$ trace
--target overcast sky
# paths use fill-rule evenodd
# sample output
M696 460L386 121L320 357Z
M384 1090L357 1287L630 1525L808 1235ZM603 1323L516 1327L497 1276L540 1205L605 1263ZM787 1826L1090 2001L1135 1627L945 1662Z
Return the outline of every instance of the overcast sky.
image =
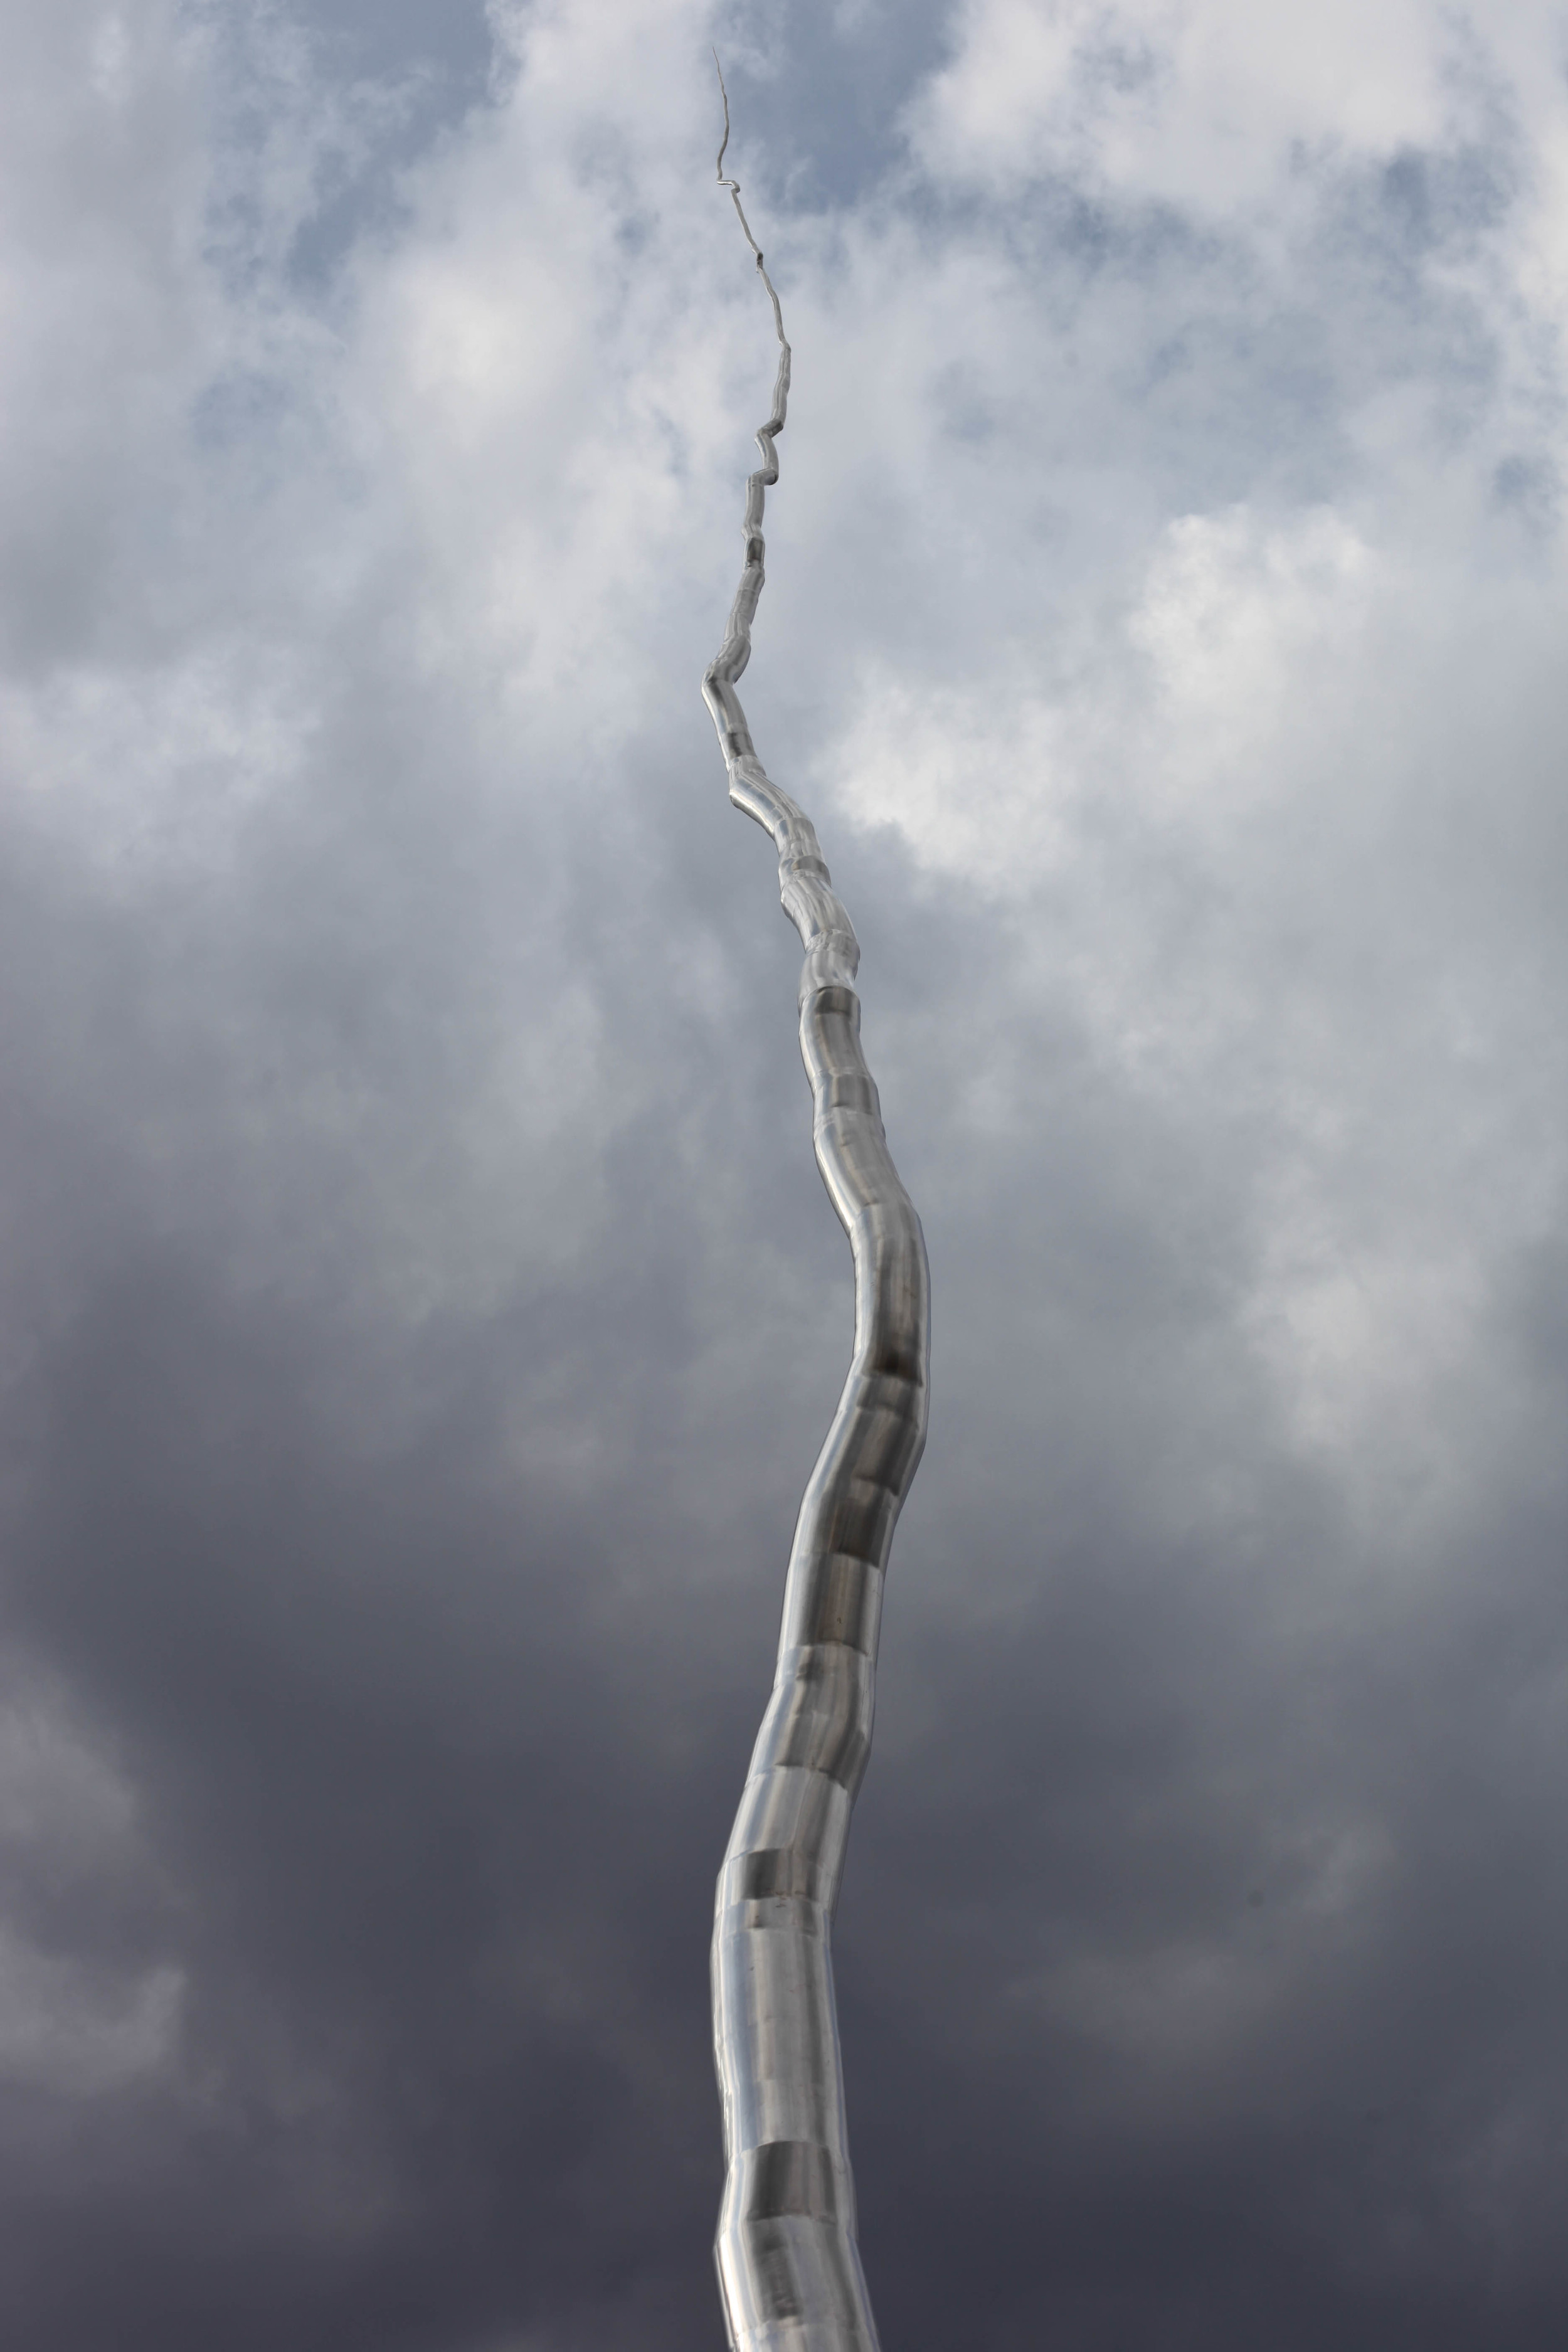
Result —
M747 704L769 770L810 809L863 944L864 1033L895 1155L926 1224L936 1307L931 1442L893 1551L875 1751L852 1840L836 1948L865 2260L889 2352L1548 2352L1568 2340L1568 562L1563 511L1568 237L1568 14L1545 0L1125 0L541 1L5 0L0 366L0 1354L5 1638L0 1663L0 2335L42 2352L721 2352L710 2250L721 2164L706 2007L710 1889L767 1685L793 1515L848 1359L849 1257L816 1173L794 1025L797 958L766 840L732 811L700 687L738 578L742 497L773 375L771 317L713 170L723 53L739 172L796 352Z

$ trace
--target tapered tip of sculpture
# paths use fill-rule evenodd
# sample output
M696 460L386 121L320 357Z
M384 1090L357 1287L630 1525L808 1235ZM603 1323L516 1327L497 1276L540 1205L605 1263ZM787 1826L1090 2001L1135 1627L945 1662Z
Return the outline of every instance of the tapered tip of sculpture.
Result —
M731 127L726 88L716 47L712 51L723 105L723 135L716 162L716 177L723 185L722 163L731 135Z

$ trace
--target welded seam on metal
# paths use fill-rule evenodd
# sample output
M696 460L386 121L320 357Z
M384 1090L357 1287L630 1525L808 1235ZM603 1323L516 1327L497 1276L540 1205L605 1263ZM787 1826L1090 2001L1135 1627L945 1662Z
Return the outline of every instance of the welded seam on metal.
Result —
M712 1950L713 2021L728 2166L715 2251L730 2342L740 2352L875 2352L878 2341L858 2248L829 1941L852 1806L869 1753L882 1584L895 1525L924 1446L929 1388L929 1275L921 1226L888 1153L877 1092L859 1045L858 945L807 817L763 771L735 688L751 655L751 627L763 582L763 493L778 480L775 437L784 427L792 362L778 298L741 204L739 184L721 171L731 127L724 91L724 136L717 163L773 306L781 353L771 415L755 435L763 461L747 483L743 568L721 650L702 685L725 757L731 802L769 831L778 852L781 901L805 950L799 992L801 1048L814 1098L814 1147L829 1195L852 1244L856 1308L854 1353L837 1411L805 1493L789 1564L775 1678L719 1880Z

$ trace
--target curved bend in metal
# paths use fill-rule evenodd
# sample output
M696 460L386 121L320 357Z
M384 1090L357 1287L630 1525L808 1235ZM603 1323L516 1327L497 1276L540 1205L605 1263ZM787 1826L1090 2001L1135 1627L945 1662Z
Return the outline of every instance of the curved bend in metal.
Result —
M859 1045L858 946L807 817L763 770L734 686L751 656L750 630L763 581L763 498L779 476L773 439L784 425L792 360L777 298L741 207L738 184L724 177L773 306L781 352L772 415L756 435L764 463L747 482L744 566L721 647L702 683L727 762L731 802L769 831L778 852L781 901L805 950L799 992L801 1048L813 1094L816 1157L854 1254L855 1350L838 1408L804 1496L788 1570L776 1675L719 1880L712 1950L713 2019L728 2167L715 2251L730 2342L735 2352L875 2352L878 2340L858 2250L829 1941L853 1802L869 1751L881 1590L895 1524L925 1444L929 1364L929 1276L921 1226L889 1155L876 1090Z

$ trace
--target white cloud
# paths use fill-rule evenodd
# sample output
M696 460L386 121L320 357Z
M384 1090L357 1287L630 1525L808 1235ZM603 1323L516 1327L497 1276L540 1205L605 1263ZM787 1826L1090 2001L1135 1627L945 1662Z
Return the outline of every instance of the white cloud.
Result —
M952 63L934 79L912 114L920 153L936 171L1005 191L1039 172L1082 173L1118 192L1222 215L1235 206L1289 204L1290 176L1305 170L1442 143L1465 103L1455 86L1475 50L1464 26L1427 0L1345 0L1309 11L1257 10L1231 0L1149 0L1142 6L1102 5L1100 0L968 0ZM1553 21L1546 9L1505 11L1539 59L1550 57Z

